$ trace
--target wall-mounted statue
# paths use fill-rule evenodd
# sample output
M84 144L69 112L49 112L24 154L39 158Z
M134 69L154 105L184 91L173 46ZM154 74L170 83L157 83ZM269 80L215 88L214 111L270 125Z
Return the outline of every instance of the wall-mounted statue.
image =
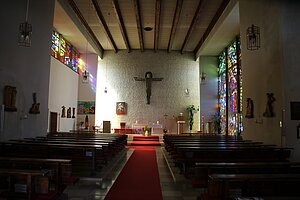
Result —
M75 118L75 108L73 106L72 111L73 114L72 115L72 118Z
M274 96L273 98L273 93L267 93L267 102L265 112L263 114L264 117L272 117L274 116L273 109L272 105L275 100Z
M10 86L5 86L4 91L4 106L5 106L4 110L7 111L17 111L17 108L15 104L16 104L16 96L17 92L16 87Z
M64 106L62 106L61 117L61 118L65 118L66 116L66 107Z
M40 114L40 110L39 106L40 108L40 103L37 103L36 93L31 94L33 95L33 103L31 108L30 109L29 113L32 114Z
M253 104L253 100L251 98L247 98L247 108L246 106L247 110L246 108L246 113L245 117L248 118L253 118L254 117L253 110L254 112Z
M151 90L152 85L152 81L161 81L164 79L162 78L153 78L153 76L152 72L146 72L145 74L145 78L134 77L135 81L145 81L146 83L146 90L147 104L150 104Z
M71 118L71 108L70 106L67 110L67 118Z

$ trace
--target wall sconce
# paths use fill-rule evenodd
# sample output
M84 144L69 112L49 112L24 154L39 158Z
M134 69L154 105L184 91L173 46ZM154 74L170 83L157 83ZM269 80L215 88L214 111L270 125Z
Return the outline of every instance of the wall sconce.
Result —
M105 87L104 92L105 93L109 92L107 91L107 87Z
M202 71L200 75L201 81L205 81L206 75L207 74L203 72Z
M184 91L184 92L187 97L190 93L190 91L187 87Z
M260 47L260 29L259 27L252 24L252 26L247 28L246 37L247 35L247 49L250 50L258 50Z
M205 83L206 75L206 73L205 72L201 72L200 75L200 80L201 82L199 83L204 84Z
M88 83L89 81L89 72L87 72L86 69L82 75L82 83Z
M28 23L28 16L29 4L29 0L27 0L26 18L24 23L20 23L19 27L18 44L20 46L29 47L31 46L32 30L32 25Z

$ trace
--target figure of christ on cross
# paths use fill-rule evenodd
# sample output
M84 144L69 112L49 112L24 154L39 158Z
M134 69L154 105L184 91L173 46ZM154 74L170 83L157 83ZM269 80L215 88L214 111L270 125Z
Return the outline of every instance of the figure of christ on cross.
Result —
M146 88L147 100L147 104L150 104L151 90L152 81L161 81L164 79L162 78L153 78L152 72L146 72L145 74L145 78L134 77L135 81L145 81L146 83Z

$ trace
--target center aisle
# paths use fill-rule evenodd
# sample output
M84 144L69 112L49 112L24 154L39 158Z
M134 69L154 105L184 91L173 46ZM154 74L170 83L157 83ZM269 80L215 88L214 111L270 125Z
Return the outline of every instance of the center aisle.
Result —
M162 191L161 191L159 175L157 164L156 157L155 147L147 146L136 146L134 151L116 180L112 187L106 195L105 200L117 200L122 199L141 200L139 199L148 200L162 200ZM147 140L147 137L144 139ZM141 137L138 138L141 139Z

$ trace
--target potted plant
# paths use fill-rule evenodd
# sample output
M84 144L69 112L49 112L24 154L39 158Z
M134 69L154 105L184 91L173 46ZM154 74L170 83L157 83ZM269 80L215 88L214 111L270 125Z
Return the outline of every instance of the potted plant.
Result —
M193 127L194 121L194 113L195 113L200 110L198 109L200 108L196 109L194 105L189 105L191 106L188 106L186 110L189 112L189 128L191 133Z

